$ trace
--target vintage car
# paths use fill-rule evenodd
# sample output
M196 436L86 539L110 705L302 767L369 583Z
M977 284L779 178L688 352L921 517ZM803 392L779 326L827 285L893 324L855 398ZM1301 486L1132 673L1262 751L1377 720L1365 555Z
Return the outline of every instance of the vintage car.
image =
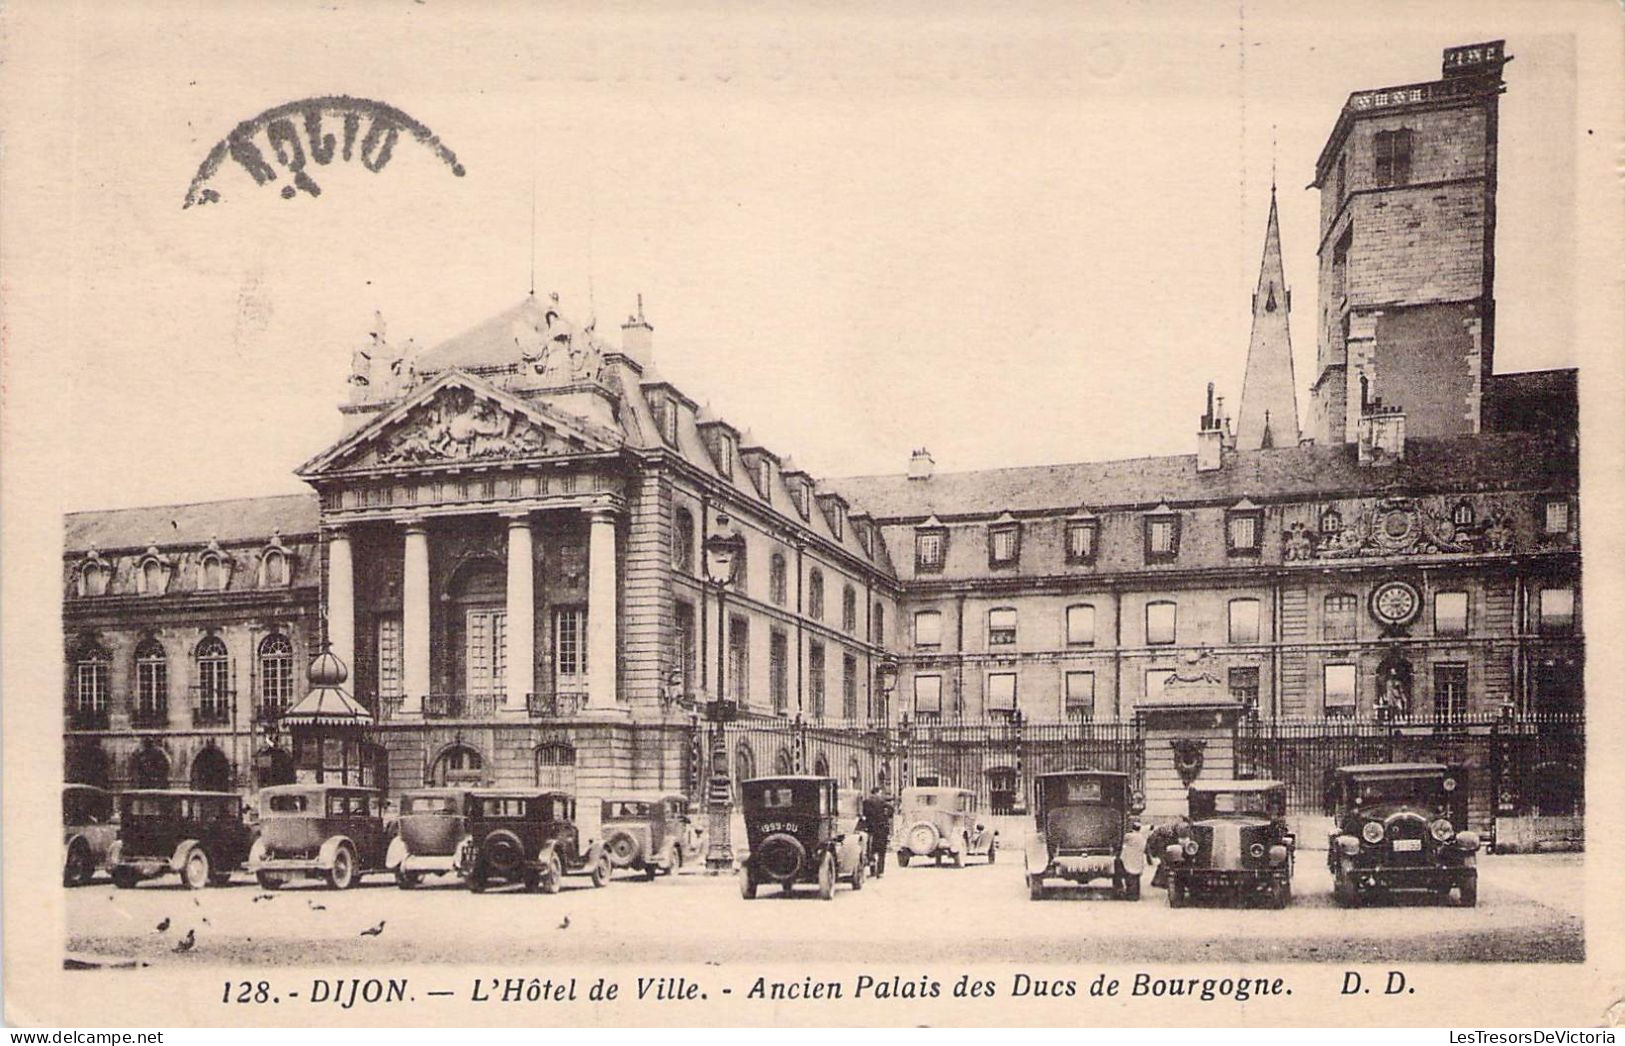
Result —
M1026 875L1031 899L1042 899L1048 879L1062 879L1086 886L1101 880L1108 880L1115 896L1128 900L1138 900L1145 861L1145 834L1138 820L1139 803L1124 772L1075 769L1038 774L1034 783L1035 830L1027 838L1025 846Z
M270 786L259 792L259 834L249 858L249 868L263 889L277 890L292 878L319 877L336 889L348 889L363 874L386 871L385 860L390 841L383 814L383 798L377 790L357 786L313 783Z
M395 873L397 885L403 889L416 888L427 874L455 874L459 866L468 864L467 850L473 845L468 826L472 796L468 788L443 787L415 789L404 792L400 800L398 832L390 843L384 864Z
M253 835L243 818L242 797L235 793L139 789L125 792L119 796L119 834L107 859L115 886L130 889L143 880L178 872L184 885L193 889L226 884L248 856Z
M1181 821L1159 856L1164 865L1169 906L1178 908L1199 897L1237 901L1261 897L1273 908L1283 908L1289 903L1296 841L1285 820L1286 785L1273 780L1221 780L1193 782L1188 791L1188 819Z
M606 886L612 873L612 860L601 842L584 843L575 822L575 800L567 793L554 791L483 789L470 792L467 826L473 843L464 852L466 862L459 867L472 891L481 892L493 881L516 883L548 893L559 893L564 874L588 874L594 887Z
M675 874L695 852L696 840L687 798L678 794L650 793L625 793L603 800L601 814L602 833L605 847L615 868L639 871L652 880L658 873Z
M117 838L118 825L115 816L115 802L112 794L96 786L81 784L65 784L62 791L62 809L64 836L64 886L75 886L90 882L97 871L108 863L108 856Z
M1344 906L1356 906L1373 894L1398 890L1429 891L1442 900L1457 889L1462 906L1476 906L1478 833L1467 828L1467 779L1465 770L1432 763L1350 765L1336 769L1336 827L1329 840L1328 864L1334 880L1334 898Z
M854 890L862 889L869 859L867 833L858 829L849 809L847 818L842 816L838 784L834 778L815 776L775 776L746 780L740 787L749 850L740 863L740 889L744 899L754 899L761 884L778 883L787 894L799 883L815 883L821 899L831 899L837 879L849 880Z
M914 858L933 860L940 865L946 857L957 867L962 867L967 856L985 856L990 864L996 860L998 834L978 816L976 794L968 789L949 787L912 787L903 789L900 798L898 864L904 867Z

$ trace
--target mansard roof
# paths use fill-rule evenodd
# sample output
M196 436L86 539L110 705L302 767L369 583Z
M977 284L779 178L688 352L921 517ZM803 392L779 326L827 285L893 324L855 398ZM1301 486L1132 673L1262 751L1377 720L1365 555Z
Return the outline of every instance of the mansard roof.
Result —
M1392 487L1446 491L1509 489L1574 488L1578 477L1577 455L1568 436L1559 434L1497 433L1407 441L1404 462L1382 467L1359 467L1355 444L1226 452L1223 468L1199 473L1194 454L935 474L928 480L912 480L903 474L855 477L829 481L880 520L905 521L931 517L995 516L1007 510L1016 513L1069 513L1085 502L1099 512L1113 507L1144 508L1166 501L1174 505L1196 503L1232 504L1244 497L1259 501L1376 493Z
M315 533L319 526L319 505L313 493L70 513L65 516L65 549L71 553L94 548L104 550L135 547L206 544L212 538L224 544L245 541L265 541L277 530L284 536Z

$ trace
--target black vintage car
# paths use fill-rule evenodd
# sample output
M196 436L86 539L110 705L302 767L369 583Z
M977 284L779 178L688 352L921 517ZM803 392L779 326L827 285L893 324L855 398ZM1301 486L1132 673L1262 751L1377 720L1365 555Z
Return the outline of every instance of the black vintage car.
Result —
M228 883L233 872L244 864L252 844L252 832L244 822L242 798L235 793L156 790L132 790L119 795L120 829L108 861L116 887L131 888L142 880L177 872L186 886L193 889Z
M1361 904L1371 895L1397 890L1426 891L1443 900L1455 889L1463 906L1476 906L1478 833L1467 828L1467 771L1431 763L1345 765L1336 770L1334 785L1336 827L1328 843L1328 865L1334 880L1334 898L1345 907Z
M776 882L787 894L799 883L816 883L820 898L831 900L837 879L847 879L856 891L863 886L868 858L867 834L842 822L838 783L834 778L815 776L777 776L746 780L741 786L749 852L740 864L740 890L744 899L755 899L759 886Z
M1138 900L1141 889L1141 877L1145 864L1145 835L1138 819L1140 805L1124 772L1074 769L1037 775L1034 784L1035 829L1028 835L1025 845L1026 876L1031 899L1043 898L1047 880L1060 879L1083 885L1106 881L1119 899Z
M607 885L612 871L611 859L600 841L583 846L575 820L575 799L567 793L551 791L482 789L470 791L465 824L471 842L459 855L464 864L460 869L471 891L482 892L491 882L522 883L526 889L554 893L560 891L564 874L588 874L594 887Z
M62 786L62 809L64 840L64 864L63 881L65 886L82 885L91 881L97 870L107 864L109 854L116 841L118 827L115 815L115 797L105 790L91 785L70 783Z
M1261 899L1276 909L1289 904L1296 841L1285 819L1286 785L1273 780L1222 780L1192 783L1188 792L1188 817L1175 828L1162 853L1170 907L1182 907L1188 900L1205 899L1233 902Z

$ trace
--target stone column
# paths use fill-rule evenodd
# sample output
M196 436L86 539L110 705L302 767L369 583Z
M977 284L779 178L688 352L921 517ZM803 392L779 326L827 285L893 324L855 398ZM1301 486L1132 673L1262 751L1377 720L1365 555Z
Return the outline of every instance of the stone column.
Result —
M607 509L590 509L588 609L587 618L587 657L588 685L586 707L593 712L618 709L618 627L616 542L614 513Z
M343 663L350 678L350 687L354 688L355 660L355 598L352 551L348 531L336 528L328 532L328 575L326 632L331 652Z
M535 603L533 533L528 513L508 516L506 599L506 633L505 710L524 714L527 708L527 695L535 690Z
M400 712L404 715L421 715L424 698L430 690L430 624L431 602L429 575L429 553L427 531L421 520L407 523L405 531L402 630L402 683L404 697Z

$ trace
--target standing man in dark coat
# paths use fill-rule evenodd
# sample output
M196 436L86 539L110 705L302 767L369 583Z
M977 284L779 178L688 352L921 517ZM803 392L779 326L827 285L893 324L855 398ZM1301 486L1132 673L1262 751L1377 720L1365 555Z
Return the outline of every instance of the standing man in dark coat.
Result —
M870 851L875 861L873 874L877 877L883 876L894 814L891 805L884 796L880 787L876 786L862 801L861 812L869 839Z

